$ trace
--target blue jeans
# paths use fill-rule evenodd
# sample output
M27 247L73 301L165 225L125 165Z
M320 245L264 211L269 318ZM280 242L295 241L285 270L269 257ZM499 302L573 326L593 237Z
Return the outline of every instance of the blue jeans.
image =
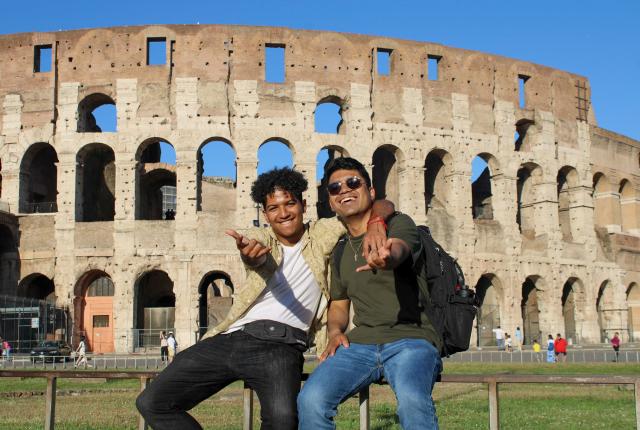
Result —
M319 365L309 378L298 397L299 430L312 430L335 429L334 419L339 404L369 385L384 378L391 386L396 396L398 406L397 410L402 428L406 430L415 430L438 429L437 417L431 395L433 387L442 368L442 364L439 353L433 345L423 339L402 339L391 343L375 345L351 343L349 348L339 347L334 356L329 358Z

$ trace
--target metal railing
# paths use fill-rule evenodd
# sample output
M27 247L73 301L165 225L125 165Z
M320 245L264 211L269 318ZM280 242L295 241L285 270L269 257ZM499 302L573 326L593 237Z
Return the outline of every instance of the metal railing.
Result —
M26 202L28 203L23 203L22 212L31 214L40 213L56 213L58 210L57 206L57 202Z
M636 428L640 429L640 376L601 375L581 376L521 375L451 375L443 374L438 381L442 383L460 383L487 384L489 405L489 424L490 430L499 430L499 384L511 384L515 383L594 385L633 385L634 389ZM140 379L140 392L145 389L150 379L157 376L159 372L153 371L127 372L82 371L78 372L62 371L33 371L27 372L14 370L8 371L0 371L0 377L41 377L47 379L47 386L45 404L45 430L53 430L55 426L55 413L57 378L99 378L122 379ZM253 430L253 412L254 394L252 389L245 384L243 392L243 430ZM360 430L369 430L370 426L369 397L369 387L359 392L359 406ZM148 428L143 418L140 415L138 423L139 430L144 430ZM309 375L305 373L302 379L306 380Z

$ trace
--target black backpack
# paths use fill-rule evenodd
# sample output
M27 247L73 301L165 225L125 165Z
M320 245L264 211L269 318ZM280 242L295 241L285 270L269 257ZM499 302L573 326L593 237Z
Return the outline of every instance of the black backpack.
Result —
M420 300L425 313L442 340L441 356L448 356L468 349L474 320L477 314L478 302L474 291L467 286L462 270L456 260L447 253L433 238L427 226L417 226L423 250L422 256L416 265L420 290Z
M463 273L459 265L433 238L427 226L417 226L423 251L420 258L414 266L417 276L420 290L419 299L423 311L442 340L440 354L447 357L455 353L468 350L473 323L477 313L478 303L474 291L466 285ZM346 240L344 236L337 244L333 252L333 262L339 273L340 261L346 245Z

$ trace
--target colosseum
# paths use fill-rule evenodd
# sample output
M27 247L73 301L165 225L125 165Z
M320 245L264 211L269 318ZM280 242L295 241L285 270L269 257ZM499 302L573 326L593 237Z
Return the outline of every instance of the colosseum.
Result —
M260 27L204 25L168 25L0 35L0 178L0 292L4 297L25 298L63 310L69 322L51 329L40 320L20 329L17 336L59 337L72 342L85 333L94 352L134 352L155 345L159 329L174 329L182 347L195 343L205 327L218 321L243 285L243 268L232 240L223 234L224 227L243 229L264 221L248 195L257 173L259 148L273 142L286 146L296 167L316 185L306 193L308 219L328 215L325 195L317 178L324 168L317 155L357 157L369 167L376 190L421 224L429 224L437 240L461 262L467 281L483 299L471 344L478 346L492 345L492 329L499 324L508 332L522 326L526 341L560 331L575 344L601 343L619 330L624 341L640 340L640 142L598 127L586 77L522 61L435 44L359 35ZM233 152L234 179L208 177L203 170L205 147L214 144ZM340 117L333 133L318 133L314 124L319 106L334 105ZM101 132L93 112L112 105L118 130ZM266 77L267 61L281 61L281 77ZM473 159L487 164L478 179L471 180ZM173 164L160 158L164 147L176 152ZM160 50L160 60L152 59L150 49ZM282 54L270 59L267 54L272 51Z

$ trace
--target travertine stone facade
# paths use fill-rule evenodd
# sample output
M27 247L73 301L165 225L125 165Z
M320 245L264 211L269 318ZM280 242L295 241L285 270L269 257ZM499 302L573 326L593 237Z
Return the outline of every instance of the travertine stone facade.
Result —
M222 232L225 227L245 228L257 217L248 192L256 174L258 147L274 139L290 147L295 165L315 184L317 155L323 148L358 158L370 167L378 191L396 202L398 208L432 227L435 237L460 260L469 284L481 291L485 304L473 343L490 344L491 328L499 323L508 333L521 325L528 339L563 332L575 342L596 343L620 330L624 340L640 336L640 142L599 128L589 102L589 81L584 77L526 62L441 45L358 35L256 27L175 25L113 28L0 36L0 154L4 211L19 216L19 235L3 233L2 241L16 240L18 251L3 248L5 260L19 256L18 288L3 272L3 293L24 293L31 275L40 273L54 282L56 301L76 314L76 330L82 326L83 299L89 281L100 274L110 277L114 285L112 330L115 351L133 350L141 313L142 277L154 269L165 272L173 283L177 337L183 346L194 343L206 301L201 299L203 280L212 274L228 280L236 290L242 288L243 270L232 243ZM203 144L213 140L226 141L236 153L236 185L201 178L198 153ZM146 184L165 185L173 180L178 192L175 220L143 219ZM343 121L336 135L314 132L314 112L320 102L338 103ZM265 47L285 47L284 83L265 82ZM117 133L99 133L89 112L104 103L117 106ZM168 141L176 150L176 167L163 166L146 159L145 150L160 140ZM147 65L147 42L162 39L166 42L166 64ZM34 72L38 46L52 47L52 71ZM472 160L479 155L488 165L482 184L470 182ZM323 199L313 187L306 195L310 219ZM378 51L391 54L389 75L378 73ZM438 77L428 74L428 59L436 63ZM103 179L87 180L95 169L105 172Z

